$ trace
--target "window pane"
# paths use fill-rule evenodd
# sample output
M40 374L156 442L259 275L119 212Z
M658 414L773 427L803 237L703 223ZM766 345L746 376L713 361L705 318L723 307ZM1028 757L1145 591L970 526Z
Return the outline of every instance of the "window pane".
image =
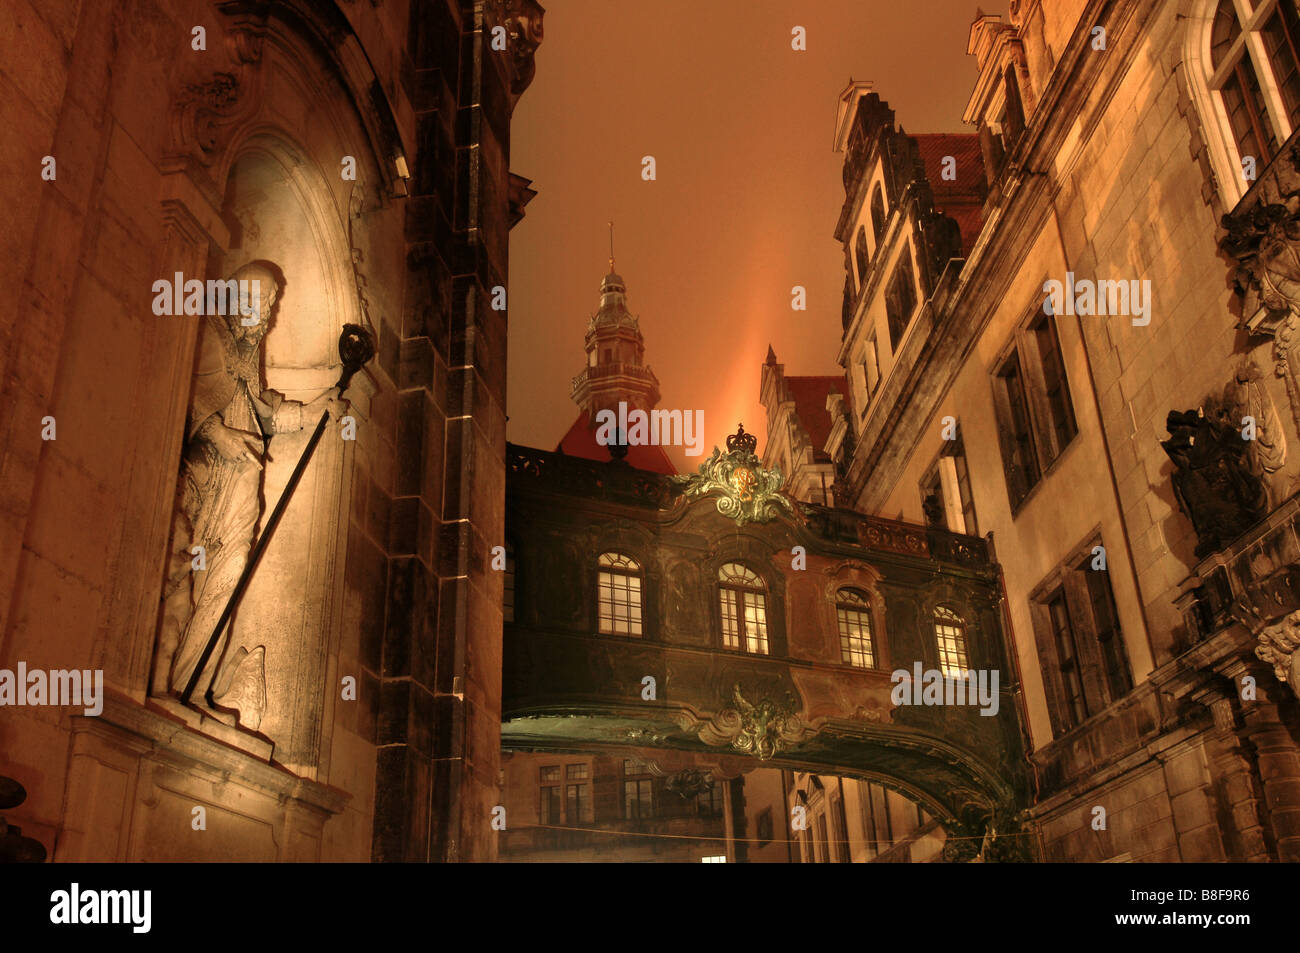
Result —
M909 323L916 304L916 294L910 252L905 248L886 291L886 308L891 348L891 353L897 354L901 339Z
M560 786L546 786L541 788L542 799L541 808L541 823L549 825L559 825L562 819L560 793Z
M1274 78L1282 97L1288 120L1293 132L1300 124L1300 63L1297 59L1298 42L1300 38L1296 12L1292 3L1282 0L1262 30L1262 37Z
M965 636L965 623L960 617L940 606L935 613L934 623L939 652L940 667L946 677L961 678L969 668Z
M837 612L842 660L851 666L872 669L875 665L872 643L869 607L865 599L853 589L843 589L839 592Z
M1088 717L1088 709L1084 695L1074 634L1064 593L1060 593L1047 604L1058 656L1058 668L1060 672L1063 691L1064 719L1071 728Z
M737 609L737 600L740 595L737 591L724 587L720 592L722 629L724 647L735 649L740 647L739 634L739 625Z
M765 610L765 594L747 592L742 594L744 601L744 621L746 641L746 651L755 654L768 654L767 628Z
M599 632L606 634L638 636L642 634L642 603L640 565L629 557L606 552L599 557L598 564L603 567L598 573Z
M1038 481L1040 474L1032 437L1028 406L1018 353L1013 354L1004 366L999 376L1007 403L1010 418L1003 422L1006 429L1007 448L1011 455L1008 465L1008 475L1011 486L1013 504L1019 504Z
M1059 455L1077 432L1067 382L1056 329L1050 320L1044 319L1033 329L1038 348L1050 419L1050 425L1055 444L1053 456Z
M1119 624L1108 572L1093 570L1085 563L1084 571L1087 582L1110 700L1114 701L1128 694L1133 685L1131 669Z

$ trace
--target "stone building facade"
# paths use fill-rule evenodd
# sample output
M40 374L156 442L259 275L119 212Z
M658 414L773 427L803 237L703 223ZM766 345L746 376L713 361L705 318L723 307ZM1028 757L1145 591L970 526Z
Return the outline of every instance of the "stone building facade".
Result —
M1300 403L1292 360L1298 166L1300 22L1294 2L1237 3L1232 0L1018 0L1003 18L980 14L969 31L977 78L964 119L977 128L977 153L950 152L959 170L976 162L986 190L973 243L959 218L938 209L936 177L875 93L852 85L840 102L846 197L838 228L849 271L840 359L851 383L853 414L831 419L827 450L854 509L986 534L1003 576L1003 618L1021 676L1032 747L1034 803L1028 814L1048 860L1300 860L1300 719L1295 691L1296 455ZM865 269L852 247L860 229L866 238Z
M5 93L7 189L4 286L15 290L13 314L0 335L0 514L0 669L103 671L102 713L46 704L0 711L1 772L25 787L26 801L6 814L56 860L370 860L492 859L497 844L488 816L498 797L501 575L488 570L487 551L502 536L506 313L491 307L495 289L507 285L507 233L533 192L508 170L511 109L532 78L543 10L531 0L360 3L353 0L201 0L7 3ZM265 392L296 420L244 455L261 468L262 529L316 423L295 406L327 393L340 376L339 331L357 325L378 351L350 380L346 419L331 419L217 651L260 659L249 684L265 692L253 723L201 704L184 705L150 678L159 654L173 520L187 438L202 317L151 310L155 279L214 280L260 260L283 278L260 353L240 350L232 386Z

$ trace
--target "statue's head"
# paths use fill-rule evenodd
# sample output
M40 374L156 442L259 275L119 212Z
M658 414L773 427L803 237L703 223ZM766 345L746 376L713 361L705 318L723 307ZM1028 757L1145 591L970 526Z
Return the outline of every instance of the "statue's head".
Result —
M235 339L243 343L258 345L271 326L284 282L283 276L278 267L269 261L257 260L244 264L229 277L239 283L240 302L237 311L226 315L227 324Z

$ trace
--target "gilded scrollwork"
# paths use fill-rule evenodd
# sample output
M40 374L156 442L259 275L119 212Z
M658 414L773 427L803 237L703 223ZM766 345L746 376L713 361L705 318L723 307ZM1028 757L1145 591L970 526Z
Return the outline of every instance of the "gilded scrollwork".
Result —
M714 493L719 494L716 504L718 512L742 525L748 522L770 522L783 511L793 515L795 511L790 501L782 491L784 481L779 468L765 469L755 452L758 440L745 432L742 423L735 434L727 437L727 453L715 447L713 453L695 474L678 475L671 478L674 484L681 487L684 498L692 499Z

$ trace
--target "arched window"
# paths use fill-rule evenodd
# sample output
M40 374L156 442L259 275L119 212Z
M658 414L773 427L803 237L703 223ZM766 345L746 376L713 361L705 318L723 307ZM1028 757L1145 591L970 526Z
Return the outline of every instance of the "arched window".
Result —
M727 563L720 568L718 576L721 607L722 639L724 647L762 655L770 654L766 618L766 588L761 578L751 570L737 563Z
M508 540L505 545L505 565L503 579L503 621L507 623L514 623L516 569L515 552L514 546Z
M866 272L869 261L869 256L865 228L860 226L858 230L855 242L855 256L859 290L866 286Z
M945 677L963 678L969 668L966 639L966 623L960 616L943 606L937 606L934 613L934 622L939 658L940 668Z
M849 665L864 668L875 668L875 660L871 626L870 605L864 594L855 589L843 588L837 592L837 617L842 661Z
M608 551L598 557L598 586L599 632L603 634L638 636L642 635L642 566L629 556Z
M870 212L875 242L878 247L884 234L886 222L883 195L880 185L876 184L873 190L870 206Z
M1300 23L1294 3L1283 0L1265 0L1253 4L1253 11L1245 0L1220 0L1211 24L1209 42L1209 87L1216 96L1233 140L1237 159L1236 178L1241 179L1241 160L1251 156L1260 168L1275 156L1281 145L1300 124ZM1250 183L1237 182L1248 189Z

